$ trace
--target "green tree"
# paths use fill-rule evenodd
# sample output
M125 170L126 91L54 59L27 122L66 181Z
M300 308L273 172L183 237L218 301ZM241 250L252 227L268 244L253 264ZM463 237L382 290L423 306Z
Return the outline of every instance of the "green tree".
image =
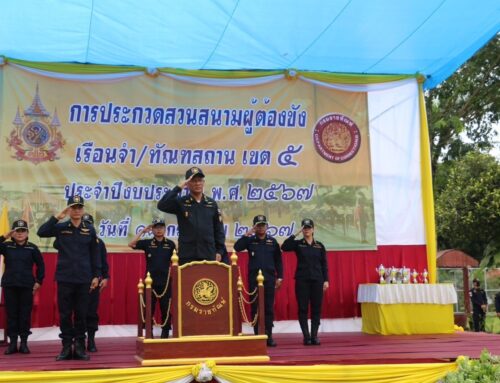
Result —
M500 35L496 35L492 40L442 84L426 93L426 104L431 144L431 154L435 188L438 193L446 184L446 163L460 158L472 150L488 152L491 148L497 134L494 128L500 118L500 94L499 90L500 66ZM445 169L437 169L441 164L445 165ZM464 134L468 140L464 142Z
M476 152L469 152L461 159L456 161L449 166L449 176L446 185L436 199L436 215L438 238L438 244L440 248L459 248L479 260L483 257L486 247L491 244L489 252L500 232L500 164L493 156Z

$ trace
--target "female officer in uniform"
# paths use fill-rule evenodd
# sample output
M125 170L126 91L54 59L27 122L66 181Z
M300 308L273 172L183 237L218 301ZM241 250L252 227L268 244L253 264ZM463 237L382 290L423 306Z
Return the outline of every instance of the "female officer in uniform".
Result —
M7 318L7 334L10 340L9 347L3 352L7 355L19 352L25 354L31 353L27 346L27 339L30 334L32 308L33 304L33 296L43 282L45 266L42 256L37 246L28 241L28 226L26 221L18 220L13 223L11 231L5 237L0 235L0 252L5 258L5 271L2 277L1 284L4 289L5 302ZM17 347L17 339L19 335L21 339L19 351ZM36 277L33 276L33 265L36 265ZM12 241L5 241L10 237Z
M281 247L282 251L295 251L297 258L297 266L295 274L295 289L298 308L299 323L304 337L303 341L304 345L321 345L317 336L320 320L323 292L329 287L326 251L322 243L314 239L314 222L310 219L303 219L301 225L301 231L285 240ZM311 330L309 333L307 316L309 305L311 309ZM297 240L294 238L302 231L303 239Z

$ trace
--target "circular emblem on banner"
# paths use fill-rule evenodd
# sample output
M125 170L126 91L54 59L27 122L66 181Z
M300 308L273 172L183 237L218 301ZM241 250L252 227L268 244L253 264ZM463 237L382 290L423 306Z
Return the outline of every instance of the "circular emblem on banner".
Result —
M325 159L331 162L338 163L346 162L352 159L357 153L360 147L361 141L361 135L358 127L350 118L341 114L329 114L320 118L314 127L313 136L314 145L317 152Z
M217 285L214 281L204 278L206 279L201 279L196 282L193 287L193 297L198 304L202 305L209 305L215 302L219 294L219 290Z
M40 147L45 145L49 141L50 137L50 133L46 125L38 121L32 121L26 125L22 131L22 135L24 139L27 144L33 147Z

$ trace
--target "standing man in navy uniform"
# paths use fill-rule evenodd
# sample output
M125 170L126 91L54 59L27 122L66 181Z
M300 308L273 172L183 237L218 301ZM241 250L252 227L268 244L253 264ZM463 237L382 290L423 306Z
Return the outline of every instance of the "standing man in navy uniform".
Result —
M177 215L179 234L178 242L179 246L179 261L181 265L192 261L209 260L221 261L225 242L225 234L220 211L215 200L203 194L204 188L205 176L200 168L192 167L186 171L185 180L164 195L158 203L158 209L164 212ZM187 186L190 193L188 196L179 197L180 192Z
M152 288L152 316L153 318L157 299L159 300L162 322L162 327L161 338L168 338L171 325L171 315L169 310L171 295L170 270L170 265L172 254L176 247L174 242L165 237L165 222L161 219L154 219L151 225L147 226L135 236L128 246L135 250L143 250L146 257L146 275L148 271L153 281ZM142 235L149 232L153 232L154 238L150 239L138 240Z
M28 241L28 226L26 221L18 220L13 223L11 231L4 236L0 236L0 254L4 254L5 264L5 270L1 280L1 285L4 289L5 305L7 320L7 335L10 341L8 348L3 352L7 355L19 352L25 354L30 353L26 340L31 333L31 317L33 302L33 296L40 287L44 278L44 262L41 254L37 246ZM18 335L21 339L19 351L17 347ZM36 265L36 277L33 276L33 265ZM5 242L9 237L13 240Z
M487 309L487 297L485 292L480 286L480 281L477 279L473 279L473 287L469 293L471 299L473 312L473 323L474 331L477 332L484 331L486 311Z
M295 238L300 232L292 235L285 240L281 247L282 251L295 251L297 258L297 266L295 274L295 290L298 307L298 312L299 322L304 338L303 345L321 345L317 335L320 323L320 317L322 304L323 294L329 287L326 250L323 244L314 238L314 223L312 219L303 219L301 223L303 239L297 241ZM309 305L311 313L311 332L309 332L307 316L308 318Z
M109 279L109 266L107 260L107 250L105 244L101 238L97 238L99 252L101 263L102 276L99 281L99 287L91 291L87 315L87 351L92 352L97 352L97 348L95 342L95 334L98 330L99 319L98 312L100 294L103 289L107 287ZM82 220L89 225L94 226L94 220L92 215L86 213L82 216Z
M253 292L257 285L256 277L261 269L264 277L265 321L265 330L268 337L267 341L267 345L271 347L278 346L272 337L272 332L274 316L274 307L275 289L280 289L283 278L283 270L281 250L276 239L267 234L268 224L267 218L263 215L254 216L253 223L253 227L243 236L236 241L234 245L234 251L240 251L247 250L249 259L248 270L249 291ZM252 306L252 318L257 312L257 301ZM258 324L256 323L254 327L254 333L257 334Z
M85 351L85 334L87 329L86 319L91 291L98 288L101 275L101 264L96 233L94 227L81 220L84 213L84 199L76 194L67 200L67 207L58 214L52 217L38 229L38 235L43 238L55 237L58 243L58 258L55 276L57 282L58 292L57 296L59 313L62 344L62 350L56 358L57 361L73 359L80 360L90 360ZM60 223L68 214L69 220ZM72 349L74 339L74 351Z

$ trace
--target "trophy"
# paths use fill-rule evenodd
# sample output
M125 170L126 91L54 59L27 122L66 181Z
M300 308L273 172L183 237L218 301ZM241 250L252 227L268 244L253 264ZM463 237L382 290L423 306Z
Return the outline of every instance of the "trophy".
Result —
M413 271L411 275L412 277L412 283L417 284L418 284L418 276L419 274L414 268Z
M391 284L395 284L397 282L396 279L397 270L394 266L390 268L390 282Z
M423 283L426 284L428 283L428 273L426 269L425 268L422 274L423 278Z
M402 283L404 284L408 284L409 282L409 269L407 269L404 265L402 269L401 268L402 279Z
M383 265L384 264L380 264L380 265L376 270L379 276L379 282L380 284L384 284L386 283L385 279L385 275L386 271Z

